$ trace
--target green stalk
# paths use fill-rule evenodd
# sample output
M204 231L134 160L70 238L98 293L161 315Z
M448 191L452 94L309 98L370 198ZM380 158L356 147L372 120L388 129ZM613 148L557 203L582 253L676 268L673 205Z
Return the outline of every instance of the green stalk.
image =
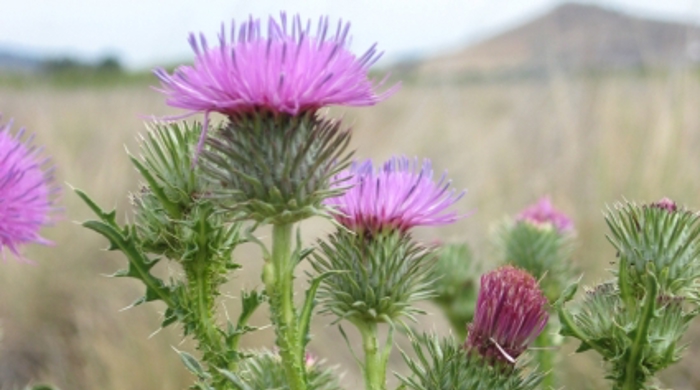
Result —
M293 224L273 224L273 236L271 258L265 265L263 272L263 277L270 300L270 307L277 336L277 341L290 390L306 390L306 384L304 358L304 344L298 329L298 319L293 300L294 288L293 283L295 262L292 256L292 234Z
M388 343L383 351L379 348L377 329L376 323L372 322L367 322L353 321L362 335L364 353L365 357L364 367L362 367L365 383L365 390L386 390L386 372L388 359L391 347L391 341L393 334L393 327L390 331Z
M190 292L196 297L194 306L196 326L195 336L202 345L206 346L204 357L205 361L210 360L209 351L214 352L222 352L222 345L213 316L213 309L214 303L213 299L214 293L211 287L211 282L209 272L205 263L198 260L194 267L194 277L190 278ZM221 362L207 362L217 364Z
M557 345L555 328L558 324L551 318L544 330L534 343L534 347L539 348L536 352L536 357L539 371L545 373L541 384L541 388L546 390L558 388L556 374L554 368L556 360L556 355L557 351L553 348Z
M642 369L642 352L648 341L648 335L649 327L655 312L658 289L657 281L652 276L649 272L646 278L646 296L639 321L635 333L634 342L632 346L624 369L624 373L622 377L622 385L621 390L638 390L642 388L645 376Z

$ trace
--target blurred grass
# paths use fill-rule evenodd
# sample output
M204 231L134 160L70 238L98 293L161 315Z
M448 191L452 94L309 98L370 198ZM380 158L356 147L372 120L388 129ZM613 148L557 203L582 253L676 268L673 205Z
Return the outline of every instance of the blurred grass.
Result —
M543 77L502 80L409 82L391 99L372 108L331 110L353 128L357 157L387 158L394 153L430 157L437 172L447 169L456 187L470 190L459 206L462 213L476 212L453 226L416 232L423 241L435 239L468 241L474 248L475 256L487 262L492 252L490 241L492 224L548 193L558 207L572 215L578 230L579 243L575 258L588 284L602 280L615 257L604 236L606 232L601 212L607 205L624 198L646 202L667 196L698 210L700 187L700 76L693 70L598 73L573 76L555 72ZM187 349L175 327L149 337L158 327L160 306L148 305L120 312L140 294L140 286L124 279L110 280L104 277L124 264L121 256L101 251L106 242L75 223L92 217L72 192L70 185L87 191L102 207L117 206L122 217L129 217L127 193L137 188L138 177L129 164L123 147L136 152L136 136L144 130L143 118L183 113L166 108L162 97L148 87L156 78L146 75L93 79L72 75L63 79L0 77L0 112L37 135L36 141L54 157L60 181L64 183L65 219L44 233L56 243L55 247L30 247L26 255L37 263L33 266L7 261L0 266L2 341L0 345L0 388L9 389L28 380L47 380L67 389L185 389L192 381L170 346ZM311 349L331 363L341 364L346 388L360 387L359 373L336 328L326 326L331 319L321 317L316 321ZM593 353L569 356L573 346L568 346L562 361L569 389L603 388L599 361ZM682 364L665 372L666 385L680 390L700 388L700 373L692 369L700 354L700 346L691 343ZM245 247L236 252L245 269L234 277L228 292L235 296L240 287L260 287L257 249ZM446 323L436 308L425 306L433 314L421 318L421 327L447 332ZM304 226L307 241L330 231L328 225L312 221ZM247 346L272 346L273 336L269 329L260 332L257 340L247 340ZM239 302L229 298L223 302L233 317ZM403 371L403 363L395 352L392 370ZM261 309L255 323L265 325L266 309ZM160 272L178 274L177 267L163 267ZM694 327L690 343L700 334L700 326Z

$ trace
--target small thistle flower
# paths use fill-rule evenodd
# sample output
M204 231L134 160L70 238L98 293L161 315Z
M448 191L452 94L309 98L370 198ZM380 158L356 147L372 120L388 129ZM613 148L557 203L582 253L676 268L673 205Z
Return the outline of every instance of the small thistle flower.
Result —
M430 161L426 158L420 165L417 158L413 160L403 157L394 157L375 170L371 160L353 163L350 168L335 177L336 187L351 186L343 195L327 199L324 204L334 207L338 212L335 216L339 223L352 230L366 232L374 234L385 230L406 232L416 226L429 226L449 224L461 217L455 213L446 210L464 195L465 191L457 193L454 189L450 189L451 181L447 180L445 173L437 183L433 179L433 172Z
M25 131L23 127L14 136L11 132L12 121L4 125L0 124L0 253L7 249L15 255L21 258L19 251L21 246L29 243L50 244L52 243L39 235L40 229L53 221L53 215L56 210L54 203L55 196L58 190L53 183L53 168L47 168L48 159L41 156L42 149L31 146L33 136L23 141Z
M281 13L279 22L270 16L267 26L267 34L263 34L260 20L251 18L237 27L233 21L228 34L222 23L218 45L210 48L205 36L190 35L189 42L196 55L194 65L178 67L171 76L163 68L153 71L160 80L162 88L157 89L166 95L168 105L188 110L192 113L203 112L206 119L211 111L231 116L259 111L296 116L330 105L371 106L385 99L396 91L397 86L380 93L375 92L377 87L369 78L369 69L380 57L375 45L358 58L348 48L350 41L349 30L350 24L339 21L334 34L330 29L328 18L320 18L315 31L311 29L311 20L304 21L297 15L289 22L285 13ZM200 150L207 128L206 121L200 145Z
M668 198L664 197L660 201L651 203L650 206L656 208L665 210L669 212L674 212L678 210L676 203L672 200Z
M526 208L518 215L517 220L520 221L530 223L537 226L550 226L554 228L560 233L564 233L573 231L573 224L568 216L554 208L549 197L543 197L536 203Z
M465 345L467 350L476 352L490 362L505 362L512 364L523 353L542 331L547 323L549 316L547 310L547 300L540 289L536 280L528 273L520 269L510 266L504 266L482 276L473 323L468 326L468 335Z

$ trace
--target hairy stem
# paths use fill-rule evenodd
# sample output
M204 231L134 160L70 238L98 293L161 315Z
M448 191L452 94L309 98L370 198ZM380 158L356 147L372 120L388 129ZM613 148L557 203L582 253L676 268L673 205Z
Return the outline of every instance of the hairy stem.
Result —
M293 300L294 288L293 283L295 263L292 251L292 232L293 224L274 224L273 229L273 237L271 257L264 266L263 277L270 300L270 307L277 336L277 344L279 348L290 390L306 390L306 385L304 359L304 346L298 327L298 318Z
M353 323L356 325L362 336L365 359L363 370L366 390L386 390L386 375L387 363L392 343L393 327L390 331L388 342L384 350L380 350L378 339L377 324L373 322L366 322L354 321Z

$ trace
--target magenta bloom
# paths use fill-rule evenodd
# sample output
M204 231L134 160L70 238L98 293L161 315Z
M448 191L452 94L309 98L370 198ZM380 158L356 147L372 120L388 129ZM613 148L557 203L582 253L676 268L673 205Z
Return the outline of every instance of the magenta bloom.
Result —
M542 197L537 203L526 208L517 216L517 220L531 223L535 225L550 225L556 229L561 233L568 232L573 230L573 224L570 218L552 206L551 201L549 197Z
M665 210L669 212L674 212L678 210L678 206L677 205L674 201L669 198L664 197L660 201L652 203L651 203L650 207L661 209Z
M197 37L191 33L189 41L196 55L194 65L178 67L171 76L164 69L156 69L155 74L161 80L162 89L158 90L166 95L168 105L188 110L192 113L201 112L205 113L218 112L227 115L234 115L258 110L295 115L329 105L367 106L376 104L396 91L395 87L377 95L376 87L368 77L369 67L379 59L380 55L373 46L359 58L349 51L349 25L339 21L334 33L329 30L328 18L320 18L313 34L310 20L303 22L297 14L290 22L282 12L279 22L271 17L268 21L266 34L262 33L261 20L251 18L237 29L234 21L227 35L223 24L218 39L218 45L210 48L204 36Z
M364 162L354 162L351 167L335 177L336 187L350 187L343 195L325 200L325 204L334 207L339 213L335 217L342 224L352 230L376 232L386 229L395 229L404 232L415 226L430 225L442 225L454 222L461 216L446 210L464 195L464 191L457 194L454 189L450 189L451 182L447 180L445 173L437 183L433 179L433 172L430 161L426 158L420 166L418 159L411 160L405 157L394 157L375 170L370 159Z
M25 130L21 129L16 135L11 134L10 130L12 122L5 125L0 125L0 253L6 248L20 258L19 248L23 245L28 243L51 244L39 235L39 230L52 221L52 214L55 209L53 199L57 190L53 185L52 169L44 169L48 160L40 156L41 150L31 146L31 137L24 144L22 140Z
M488 360L493 362L498 361L512 363L522 354L544 329L549 317L547 310L547 300L540 289L536 280L526 271L507 265L481 276L481 286L477 300L477 305L473 321L468 327L468 335L465 346L469 351L475 351Z

